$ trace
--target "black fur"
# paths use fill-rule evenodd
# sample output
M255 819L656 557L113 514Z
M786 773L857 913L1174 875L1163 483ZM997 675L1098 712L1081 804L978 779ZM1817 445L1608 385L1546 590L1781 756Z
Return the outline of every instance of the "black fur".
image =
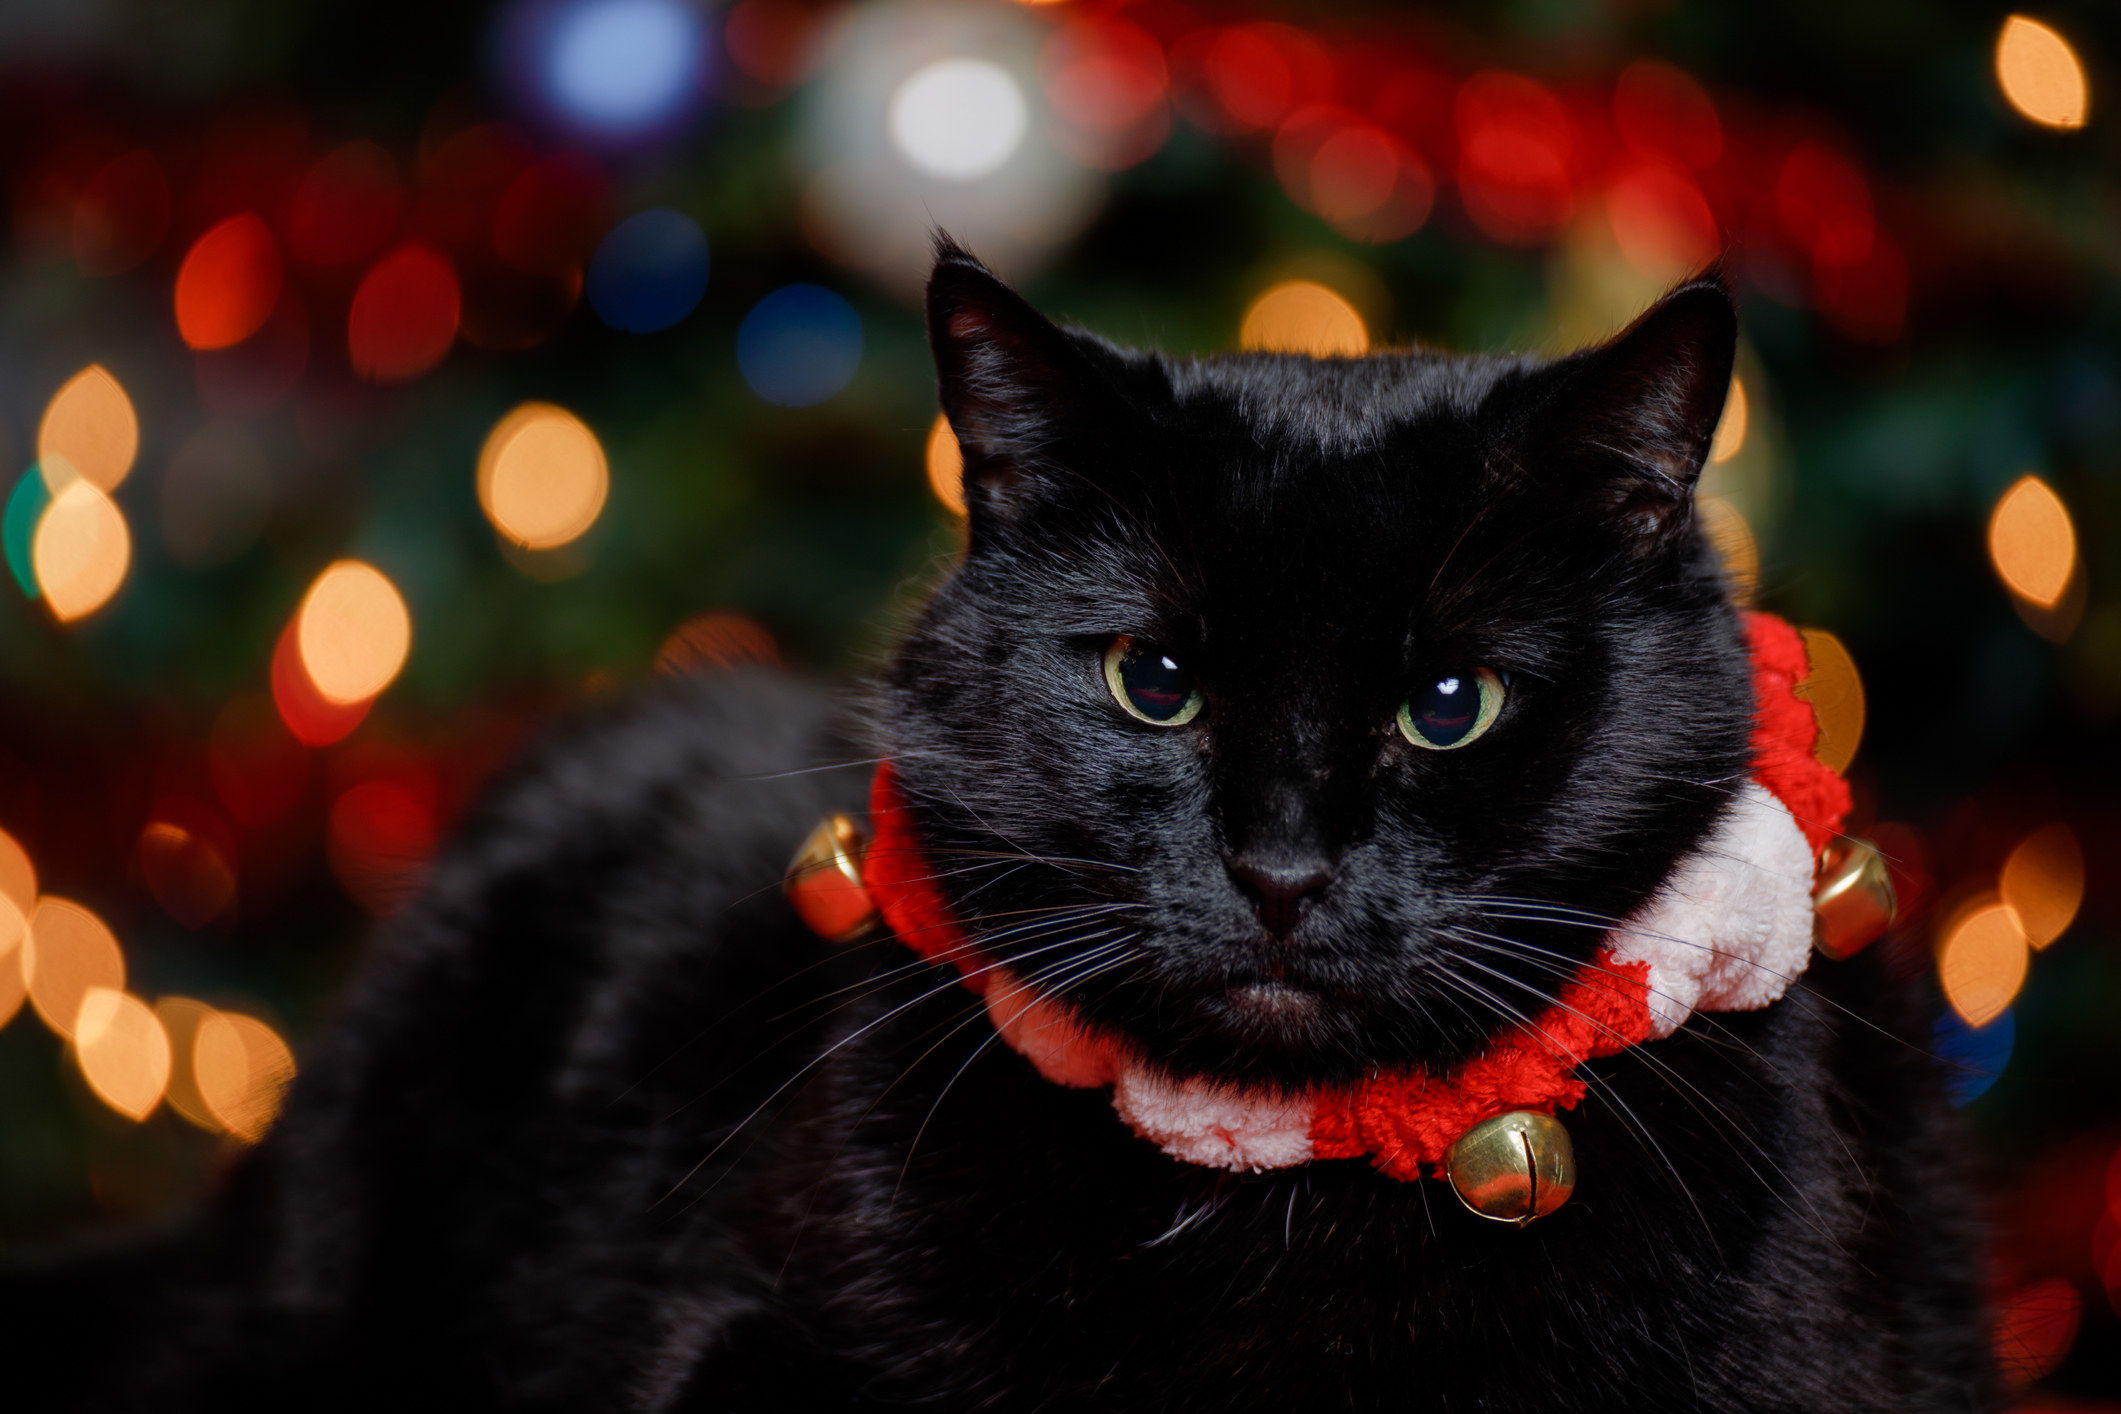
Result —
M1531 1010L1707 831L1745 767L1751 696L1736 617L1690 502L1731 369L1736 317L1715 278L1681 287L1612 344L1555 362L1406 353L1326 362L1270 354L1175 362L1055 327L947 243L929 293L943 401L966 452L970 545L857 712L774 676L720 675L559 730L475 812L307 1060L287 1114L210 1214L158 1246L3 1288L0 1331L67 1358L8 1365L76 1373L40 1407L93 1409L1194 1410L1989 1410L1973 1224L1916 1004L1870 960L1828 965L1762 1013L1697 1018L1672 1038L1595 1064L1592 1094L1568 1119L1584 1177L1570 1205L1522 1232L1472 1218L1439 1183L1397 1183L1352 1160L1239 1177L1180 1165L1128 1134L1099 1094L1056 1089L1000 1045L970 993L887 938L835 951L807 934L773 887L790 850L823 811L861 808L871 756L895 760L944 888L982 945L1177 1070L1293 1086L1466 1055ZM1395 730L1397 704L1438 673L1483 665L1509 675L1508 701L1490 734L1461 751L1421 752ZM1208 706L1180 729L1136 722L1109 697L1098 662L1114 634L1154 640L1196 673Z

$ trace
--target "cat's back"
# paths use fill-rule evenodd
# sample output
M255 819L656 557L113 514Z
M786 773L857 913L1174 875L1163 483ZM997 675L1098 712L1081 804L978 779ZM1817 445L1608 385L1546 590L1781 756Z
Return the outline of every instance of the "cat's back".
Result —
M867 772L850 768L831 693L777 673L751 669L659 684L555 726L480 800L434 867L420 900L381 930L268 1141L248 1159L197 1235L172 1257L137 1334L153 1352L53 1407L264 1408L298 1392L307 1408L359 1407L395 1389L399 1408L574 1400L605 1365L619 1379L656 1346L673 1251L713 1223L716 1204L742 1190L749 1145L724 1142L785 1078L825 1015L803 1000L831 987L842 963L795 921L776 888L791 848L826 811L859 805Z

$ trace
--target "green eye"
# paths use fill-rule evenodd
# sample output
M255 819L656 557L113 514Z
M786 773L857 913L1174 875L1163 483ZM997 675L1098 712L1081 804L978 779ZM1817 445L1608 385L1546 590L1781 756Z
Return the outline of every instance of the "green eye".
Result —
M1104 678L1114 698L1132 717L1159 726L1180 726L1192 720L1205 704L1189 673L1161 648L1119 635L1106 649L1103 659Z
M1396 720L1401 733L1414 745L1431 750L1450 750L1470 744L1489 729L1503 705L1506 684L1498 674L1484 667L1445 674L1399 707Z

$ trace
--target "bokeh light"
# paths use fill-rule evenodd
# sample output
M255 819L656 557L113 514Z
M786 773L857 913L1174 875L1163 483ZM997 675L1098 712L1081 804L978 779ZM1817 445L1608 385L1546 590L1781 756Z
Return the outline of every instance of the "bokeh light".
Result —
M1939 1015L1932 1032L1932 1049L1944 1067L1946 1092L1954 1105L1966 1105L1991 1089L2007 1067L2014 1049L2016 1025L2013 1011L2006 1009L1979 1029L1968 1025L1956 1011L1947 1008Z
M1734 376L1730 384L1725 405L1712 441L1709 458L1710 464L1721 464L1732 460L1743 450L1749 429L1749 409L1745 387L1741 378Z
M2084 854L2072 829L2059 821L2034 832L2012 850L2001 871L1999 893L2015 913L2030 946L2042 949L2063 935L2075 917L2084 897L2086 879Z
M2040 609L2051 609L2061 601L2077 568L2077 539L2070 513L2057 494L2041 479L2028 473L2015 482L1996 503L1988 524L1988 550L1994 570L2010 592Z
M0 514L0 554L4 554L8 570L23 594L31 600L41 597L33 561L34 540L38 524L53 498L40 466L33 466L17 479Z
M1994 1348L1998 1364L2007 1382L2023 1386L2055 1370L2074 1345L2081 1322L2081 1300L2072 1280L2052 1276L2014 1290L2000 1299L1994 1320Z
M892 95L887 116L891 138L901 154L920 172L949 181L971 181L998 170L1022 145L1030 120L1023 91L1005 69L984 59L952 58L928 64L907 77Z
M134 1120L145 1120L164 1096L172 1070L172 1053L169 1039L155 1011L138 998L106 986L91 986L85 991L78 1011L74 1036L76 1059L92 1091L114 1110Z
M1697 81L1677 67L1648 58L1630 64L1619 73L1614 86L1613 113L1615 128L1624 143L1638 156L1665 159L1697 171L1714 167L1724 151L1722 125L1712 99Z
M1070 158L1086 166L1114 172L1139 164L1160 149L1170 134L1169 76L1162 46L1144 29L1119 15L1078 14L1056 29L1042 47L1039 65L1047 101L1055 120L1053 136Z
M163 473L158 496L159 522L163 542L174 562L189 569L205 569L231 562L254 544L266 526L273 500L273 473L257 440L237 422L215 422L197 431L180 446Z
M1801 630L1809 665L1807 675L1795 693L1810 703L1819 727L1814 749L1815 756L1837 774L1845 774L1861 743L1866 720L1866 701L1860 673L1844 644L1832 633L1814 627Z
M1756 538L1745 516L1729 498L1717 495L1702 495L1697 498L1696 508L1703 530L1716 550L1730 580L1733 592L1741 602L1750 602L1758 589L1759 553Z
M28 994L24 972L24 943L27 937L28 917L10 895L0 891L0 1027L4 1027L20 1007Z
M1606 193L1607 219L1623 258L1638 272L1659 280L1675 279L1708 264L1720 252L1722 240L1718 224L1705 195L1690 176L1664 163L1639 164L1616 179Z
M1480 229L1501 242L1530 245L1550 238L1575 211L1575 129L1563 104L1551 91L1526 76L1492 71L1471 76L1457 93L1455 117L1459 143L1459 185L1466 212Z
M208 805L188 797L176 796L159 799L134 848L141 877L165 912L183 928L197 930L225 914L236 901L238 889L234 835Z
M251 1144L262 1138L278 1115L286 1089L297 1073L294 1058L286 1043L265 1023L241 1014L219 1011L198 1021L192 1049L192 1076L201 1102L211 1117L232 1135Z
M31 557L38 588L54 615L62 622L77 620L105 604L122 584L131 561L131 536L122 513L108 495L86 480L75 480L55 495L37 523Z
M358 375L379 382L401 381L420 376L440 362L455 340L462 312L462 294L454 269L444 256L424 244L405 244L382 258L368 271L354 293L348 316L348 351L353 368Z
M745 381L765 401L786 407L808 407L829 399L849 384L861 360L864 340L861 320L851 305L835 292L813 284L795 284L770 293L747 314L738 330L738 360Z
M30 999L39 1017L55 1032L71 1039L83 999L92 986L123 991L126 977L125 962L117 940L100 918L88 908L60 896L44 895L31 914L23 952L23 969Z
M654 665L657 672L668 675L683 675L746 665L778 665L781 660L777 645L769 631L748 616L733 611L713 610L691 616L667 637L659 649Z
M697 97L706 65L707 32L699 12L680 0L575 0L552 21L540 69L546 97L559 114L579 129L606 137L629 138L658 130L688 111Z
M35 904L37 896L37 878L33 862L25 849L6 831L0 829L0 897L5 897L26 914Z
M1963 906L1947 921L1937 953L1938 975L1948 1003L1969 1026L1979 1029L1999 1017L2015 998L2028 971L2030 951L2014 911L1999 899L1985 897Z
M352 265L371 258L383 248L397 228L403 199L396 163L389 152L373 140L356 140L341 145L315 163L296 188L291 201L288 225L290 252L297 261L325 268Z
M2083 67L2071 45L2053 28L2016 13L2007 18L1996 40L1995 73L2007 101L2023 116L2040 125L2063 130L2082 128L2089 114L2089 90Z
M108 278L131 270L145 262L159 247L168 228L171 211L170 191L164 172L152 154L144 149L134 149L102 165L83 187L73 206L71 234L74 257L83 275Z
M380 916L396 911L416 893L437 840L438 825L435 804L427 794L397 780L371 780L348 788L332 803L327 830L327 856L333 871L349 894L368 912Z
M196 999L166 994L155 1001L154 1012L165 1032L172 1057L172 1063L164 1096L172 1109L196 1126L211 1133L223 1133L223 1127L208 1108L198 1090L194 1070L194 1054L198 1027L208 1018L216 1014L216 1009Z
M174 306L178 332L188 346L200 351L226 348L245 341L263 327L281 297L282 270L278 246L265 222L252 212L244 212L225 219L202 234L187 253L175 278Z
M589 266L586 289L591 306L608 326L629 332L650 333L676 326L699 304L709 277L709 245L705 235L694 220L668 207L640 212L615 226L598 245Z
M962 449L946 415L938 414L931 426L925 445L925 464L928 483L935 496L954 514L962 516L967 510L963 487L963 464Z
M411 643L411 621L404 600L390 580L375 567L359 560L340 560L327 567L312 585L298 610L296 635L302 669L326 702L343 705L367 701L384 690L404 666Z
M1243 349L1267 352L1297 353L1315 356L1359 356L1369 349L1369 334L1355 305L1325 286L1306 279L1281 282L1260 295L1247 310L1240 328L1239 343Z
M302 747L319 748L344 739L364 721L375 703L373 696L342 704L326 698L315 685L303 663L299 633L301 614L292 615L276 643L270 669L270 687L274 707L289 735Z
M594 433L573 414L550 403L532 402L521 405L498 422L486 438L477 463L476 488L481 507L497 531L511 542L532 550L551 549L575 540L595 523L609 491L606 456Z
M101 365L89 365L64 383L49 400L39 425L37 458L48 490L57 495L72 478L79 477L105 492L114 491L126 478L137 455L140 433L136 412L122 385Z

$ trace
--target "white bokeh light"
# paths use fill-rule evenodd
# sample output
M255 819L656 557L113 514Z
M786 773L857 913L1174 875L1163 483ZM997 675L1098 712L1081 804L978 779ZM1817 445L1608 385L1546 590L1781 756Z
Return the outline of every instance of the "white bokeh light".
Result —
M997 64L978 59L956 58L931 63L909 76L892 95L888 119L892 140L903 155L920 171L946 180L971 181L996 171L1020 148L1028 130L1029 114L1023 93L1012 76Z

